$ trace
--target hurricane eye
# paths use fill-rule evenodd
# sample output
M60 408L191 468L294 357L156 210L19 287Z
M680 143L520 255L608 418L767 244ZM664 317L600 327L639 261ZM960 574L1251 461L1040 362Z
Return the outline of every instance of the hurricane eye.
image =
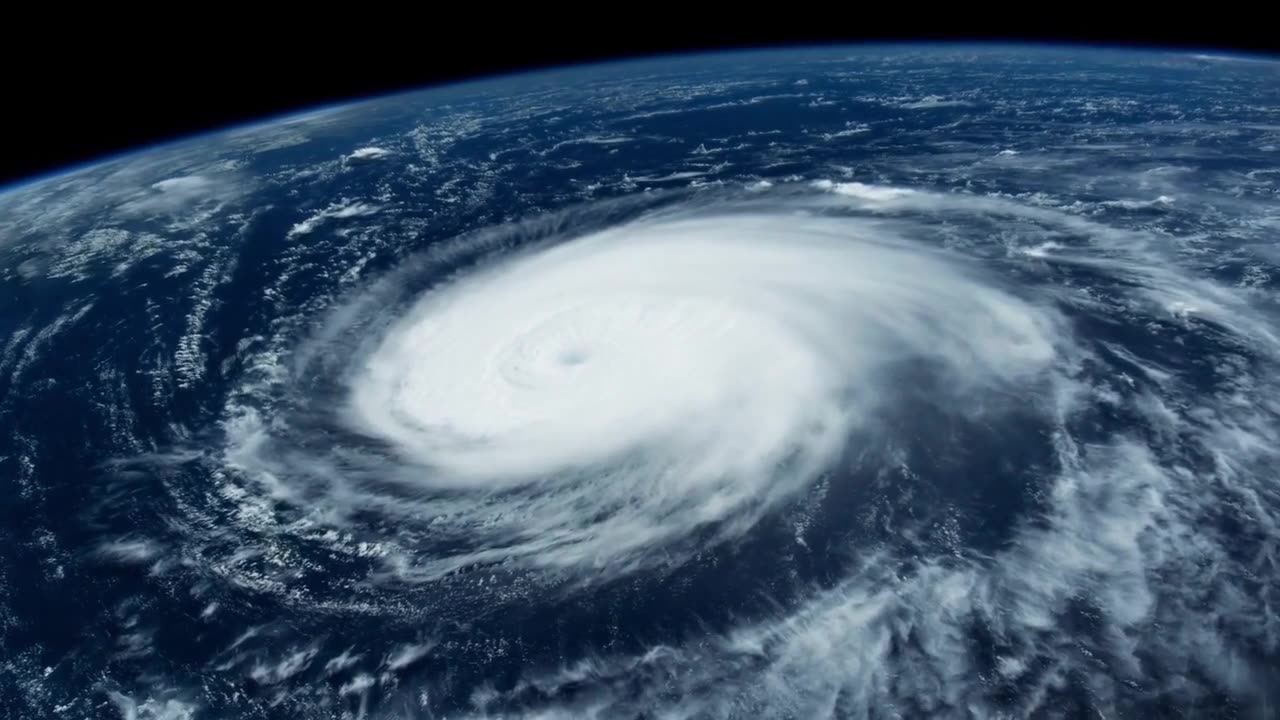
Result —
M556 358L560 364L571 367L584 364L589 360L590 356L586 350L571 349L560 352Z

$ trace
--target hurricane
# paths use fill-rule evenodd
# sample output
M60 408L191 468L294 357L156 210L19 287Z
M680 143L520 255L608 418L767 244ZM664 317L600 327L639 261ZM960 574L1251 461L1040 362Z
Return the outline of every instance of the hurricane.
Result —
M899 237L892 228L831 213L832 208L756 208L757 203L735 208L674 209L503 255L426 291L385 327L370 329L349 306L339 307L330 335L305 348L308 357L341 357L332 371L336 398L326 393L322 421L368 444L360 451L302 457L298 447L255 447L241 462L289 481L287 466L323 467L322 476L341 477L339 493L325 493L337 513L361 506L390 507L378 490L393 482L397 500L432 518L434 531L456 537L462 551L433 559L415 570L426 579L480 562L530 565L568 575L608 577L748 532L760 518L809 488L855 447L876 445L877 416L891 407L911 373L938 386L932 402L949 403L1050 375L1057 335L1056 314L983 281L977 268ZM382 315L384 304L361 296L353 302ZM309 407L314 396L308 388L300 400Z
M1274 63L1137 53L1070 58L1026 48L955 56L941 49L735 56L657 66L628 64L517 91L499 81L373 100L148 151L0 194L0 271L13 293L0 324L0 462L9 482L0 559L0 700L33 716L187 720L206 718L789 718L1167 716L1267 717L1277 700L1280 503L1280 308L1276 303L1276 127L1255 96L1274 97Z

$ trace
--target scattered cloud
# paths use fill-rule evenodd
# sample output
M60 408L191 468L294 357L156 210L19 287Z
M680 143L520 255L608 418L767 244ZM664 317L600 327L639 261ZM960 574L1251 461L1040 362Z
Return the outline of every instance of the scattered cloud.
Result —
M286 236L290 239L313 232L317 228L329 220L367 216L375 214L381 210L381 206L363 202L349 201L342 201L334 203L292 226Z

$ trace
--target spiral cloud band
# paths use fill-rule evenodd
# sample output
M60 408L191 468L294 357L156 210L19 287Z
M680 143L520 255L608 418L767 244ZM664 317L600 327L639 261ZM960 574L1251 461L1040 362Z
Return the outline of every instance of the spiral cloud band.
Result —
M496 494L481 506L490 517L475 524L507 553L544 566L626 568L697 532L734 536L835 465L852 438L873 436L878 410L896 391L888 371L916 361L952 393L1009 381L1044 368L1054 357L1054 317L978 279L956 260L896 238L887 226L802 213L724 213L651 218L508 257L430 292L388 331L350 379L347 421L353 429L384 442L414 469L398 475L417 490Z
M170 561L161 543L127 534L97 550L112 561L195 568L201 582L279 603L329 631L338 615L354 624L330 642L309 628L236 661L258 630L251 626L224 654L276 689L325 682L354 707L392 697L457 697L475 717L873 717L887 707L909 716L1037 715L1076 677L1103 706L1122 707L1131 678L1148 677L1150 697L1198 700L1221 686L1253 699L1274 685L1248 654L1274 645L1273 595L1246 592L1252 568L1273 563L1276 385L1274 318L1247 293L1221 285L1152 234L1009 198L855 183L814 183L603 201L431 243L241 346L215 449L162 457L181 555ZM1234 523L1261 529L1252 539L1230 533ZM1200 605L1211 596L1240 598L1230 605Z

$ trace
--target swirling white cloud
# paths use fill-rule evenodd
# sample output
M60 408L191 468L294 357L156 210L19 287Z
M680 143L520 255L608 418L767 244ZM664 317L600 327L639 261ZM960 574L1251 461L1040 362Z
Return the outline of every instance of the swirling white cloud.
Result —
M420 489L502 494L502 500L483 503L491 518L480 524L493 543L529 562L566 567L631 567L669 543L711 527L719 537L739 534L834 466L854 435L873 432L878 410L896 393L886 372L904 362L928 363L956 395L1043 371L1055 359L1055 315L983 282L957 259L896 238L889 229L865 221L780 212L744 212L647 219L510 257L433 290L389 330L351 376L347 420L353 429L384 441L414 468L396 476Z

